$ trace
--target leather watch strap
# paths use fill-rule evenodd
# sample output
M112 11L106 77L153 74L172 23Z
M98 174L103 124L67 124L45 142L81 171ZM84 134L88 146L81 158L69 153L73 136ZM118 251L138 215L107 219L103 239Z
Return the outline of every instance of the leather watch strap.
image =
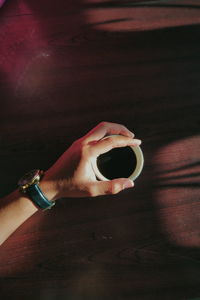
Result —
M44 210L49 209L53 206L55 205L55 201L50 201L45 197L38 184L33 184L26 189L26 193L30 198L33 202L37 206L42 209Z

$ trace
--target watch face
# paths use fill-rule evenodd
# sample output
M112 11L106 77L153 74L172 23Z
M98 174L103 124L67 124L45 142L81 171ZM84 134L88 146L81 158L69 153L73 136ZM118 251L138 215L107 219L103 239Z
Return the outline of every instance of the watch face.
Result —
M37 169L33 170L27 173L19 180L18 184L19 186L23 186L31 183L35 180L38 179L39 181L40 177L40 170L35 170Z

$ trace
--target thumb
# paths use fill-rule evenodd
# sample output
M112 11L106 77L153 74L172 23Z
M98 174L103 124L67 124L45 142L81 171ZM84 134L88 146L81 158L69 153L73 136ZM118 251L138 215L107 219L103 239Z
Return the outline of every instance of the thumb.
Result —
M92 183L91 188L91 196L96 196L110 194L116 194L125 189L133 187L134 185L133 181L127 178L119 178L117 179L105 181L97 181L96 183Z

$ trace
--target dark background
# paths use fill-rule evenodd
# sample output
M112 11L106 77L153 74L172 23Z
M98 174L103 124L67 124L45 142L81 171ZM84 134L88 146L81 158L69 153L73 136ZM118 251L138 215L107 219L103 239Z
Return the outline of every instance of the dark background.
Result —
M200 97L200 4L198 0L162 1L108 1L104 0L51 1L17 0L7 2L0 10L0 144L1 166L0 171L1 197L15 189L19 177L33 168L47 169L72 142L80 137L101 121L110 121L124 124L143 140L142 148L144 153L145 165L142 175L136 180L134 189L125 191L117 195L83 199L68 199L60 201L51 211L37 213L16 231L0 248L0 299L75 300L145 299L200 300L200 180Z

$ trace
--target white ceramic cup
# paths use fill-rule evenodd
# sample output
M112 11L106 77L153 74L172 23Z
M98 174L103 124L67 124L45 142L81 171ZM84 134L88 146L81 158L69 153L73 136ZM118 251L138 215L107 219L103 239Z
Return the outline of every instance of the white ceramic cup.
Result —
M133 166L133 170L131 174L128 178L132 180L133 182L139 176L143 168L144 163L144 159L142 151L140 147L141 146L128 146L134 153L135 154L136 164L137 165ZM105 177L100 171L97 165L97 159L99 158L97 158L93 160L92 165L93 169L95 174L98 179L103 181L112 180L110 179ZM123 159L123 158L124 157L120 158ZM105 137L106 138L109 136ZM117 176L116 178L118 178Z

